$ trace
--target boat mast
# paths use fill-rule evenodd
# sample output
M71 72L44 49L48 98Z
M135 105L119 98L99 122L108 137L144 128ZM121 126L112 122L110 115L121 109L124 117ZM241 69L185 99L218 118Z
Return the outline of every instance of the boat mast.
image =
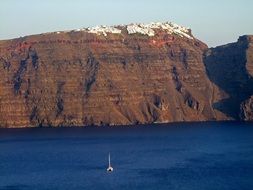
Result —
M109 167L111 167L110 160L110 152L109 155Z

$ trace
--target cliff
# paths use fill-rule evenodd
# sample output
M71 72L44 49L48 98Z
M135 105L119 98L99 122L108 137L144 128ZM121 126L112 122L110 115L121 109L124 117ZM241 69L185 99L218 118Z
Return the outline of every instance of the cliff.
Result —
M221 90L225 92L221 97L221 101L214 102L213 107L219 110L231 118L237 120L251 120L253 119L252 115L253 111L252 103L253 87L253 36L241 36L237 42L214 48L209 49L205 54L204 59L205 64L207 73L210 80L218 86Z
M249 60L245 65L245 51L251 56L249 45L243 44L252 37L240 39L238 43L227 46L209 50L205 44L193 37L190 30L171 23L152 23L147 25L139 24L123 25L112 27L105 26L29 36L11 40L0 41L0 127L54 126L118 125L123 125L168 122L185 121L200 121L238 119L240 114L234 111L243 110L247 114L252 107L247 99L252 94L249 75L253 73L252 64ZM235 101L234 105L230 105L233 109L233 114L228 113L227 108L221 107L224 97ZM227 64L232 59L229 53L234 54L237 60L233 60L232 65ZM226 80L223 85L221 76L225 76ZM242 98L235 93L243 93ZM241 73L242 68L246 69ZM243 117L248 117L245 113ZM223 53L219 53L221 49Z

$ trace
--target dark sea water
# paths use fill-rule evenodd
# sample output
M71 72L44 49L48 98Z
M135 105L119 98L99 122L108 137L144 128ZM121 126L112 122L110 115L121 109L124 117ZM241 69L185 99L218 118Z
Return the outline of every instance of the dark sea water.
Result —
M175 124L138 127L100 128L60 128L54 129L50 128L22 129L0 129L0 190L68 190L125 189L130 190L135 189L156 190L160 189L177 190L253 190L253 125L242 123L192 123L188 124ZM109 151L111 154L112 165L115 171L111 173L106 172Z

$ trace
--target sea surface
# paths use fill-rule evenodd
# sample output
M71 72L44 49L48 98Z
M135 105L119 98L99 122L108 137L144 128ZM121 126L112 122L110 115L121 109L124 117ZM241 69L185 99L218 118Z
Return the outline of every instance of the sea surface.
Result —
M131 190L135 189L142 190L214 190L253 190L253 123L243 123L220 122L218 123L189 123L165 124L149 126L88 128L41 128L19 129L0 129L0 190L101 190L105 189ZM107 174L108 156L110 151L114 172Z

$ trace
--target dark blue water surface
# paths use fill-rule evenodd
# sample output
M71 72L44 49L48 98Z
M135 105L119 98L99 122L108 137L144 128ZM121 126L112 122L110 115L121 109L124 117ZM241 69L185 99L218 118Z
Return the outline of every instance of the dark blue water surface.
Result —
M173 124L138 127L98 128L56 128L12 129L0 129L0 190L63 190L130 189L148 189L191 190L253 190L253 124L239 123L191 123L189 124ZM111 152L111 159L115 172L107 173L108 152Z

